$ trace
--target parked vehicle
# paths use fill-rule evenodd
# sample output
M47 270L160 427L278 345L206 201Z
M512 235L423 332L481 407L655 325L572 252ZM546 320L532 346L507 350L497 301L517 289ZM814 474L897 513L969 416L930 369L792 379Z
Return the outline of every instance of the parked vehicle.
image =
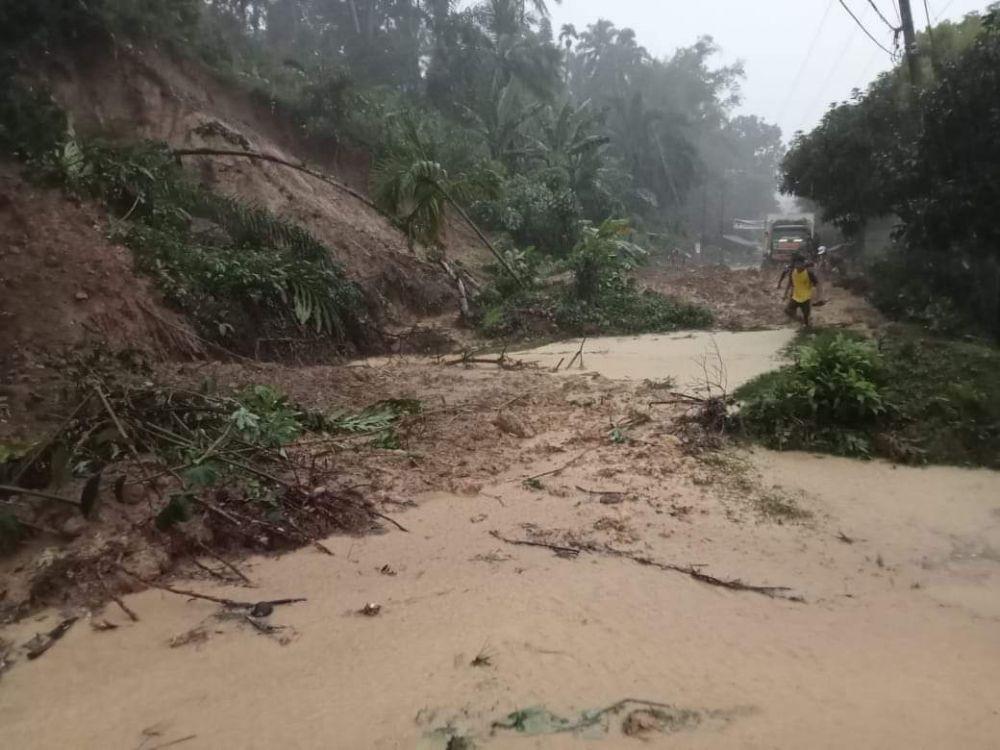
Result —
M774 214L768 215L765 227L764 254L764 266L788 265L796 254L803 254L809 261L814 259L816 250L815 215L810 213L797 215L782 215Z

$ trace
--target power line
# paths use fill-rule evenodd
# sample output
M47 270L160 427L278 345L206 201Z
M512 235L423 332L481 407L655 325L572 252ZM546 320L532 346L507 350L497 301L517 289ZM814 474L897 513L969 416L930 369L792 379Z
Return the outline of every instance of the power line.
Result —
M887 48L873 35L869 31L846 3L845 0L839 0L841 5L865 34L873 42L884 51L891 56L895 54ZM877 11L877 6L873 5Z
M931 58L932 68L936 74L937 72L938 59L937 56L937 51L934 40L933 24L931 17L928 0L923 0L927 25L927 33L931 51Z
M954 0L950 0L944 7L941 11L936 14L935 19L935 23L941 18L954 2Z
M833 64L822 83L816 90L816 95L802 115L799 126L796 130L801 131L805 122L816 109L820 102L826 97L826 93L830 83L834 75L839 68L848 51L853 44L856 38L855 34L849 33L839 55L834 58Z
M900 27L902 26L902 21L901 12L897 0L892 0L892 7Z
M871 6L875 11L880 19L894 32L898 32L899 29L890 22L882 12L874 0L867 0Z
M824 29L834 4L834 0L829 0L827 6L814 35L808 46L805 58L799 67L792 84L788 90L779 110L781 114L779 118L778 122L782 122L792 98L813 55L816 48L816 44L820 37Z

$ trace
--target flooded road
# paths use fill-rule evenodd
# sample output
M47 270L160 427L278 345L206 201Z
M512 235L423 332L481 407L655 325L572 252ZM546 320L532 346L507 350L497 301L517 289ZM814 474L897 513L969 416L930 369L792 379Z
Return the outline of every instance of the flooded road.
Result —
M307 602L278 608L270 620L284 629L268 637L213 604L151 590L126 599L142 619L133 624L112 607L102 614L120 627L103 633L80 624L38 661L14 666L0 681L0 721L9 747L28 748L205 748L640 748L826 748L995 747L1000 731L1000 473L950 468L919 469L806 455L728 452L708 460L683 455L674 436L653 422L624 446L583 437L572 424L550 423L517 440L526 458L459 493L437 492L416 496L417 506L395 516L409 531L362 538L334 537L326 541L333 558L308 548L279 558L255 558L244 567L259 586L251 590L196 581L176 585L240 599L307 597ZM698 335L593 340L585 346L585 368L615 379L697 381L709 337ZM513 712L537 706L569 720L628 698L670 705L669 719L651 730L626 710L606 714L583 733L531 734L493 726ZM727 366L730 387L773 365L790 331L715 335ZM609 547L721 578L788 588L801 602L719 587L680 573L605 554ZM45 623L29 619L1 634L18 643L56 621L52 612ZM574 354L579 344L558 344L523 354L544 363ZM502 538L594 549L563 558L543 547L510 544ZM796 508L795 516L765 515L759 502L775 495ZM567 398L601 400L583 391L587 378L566 378ZM382 606L376 617L357 614L367 602Z
M585 340L582 351L583 367L577 362L567 371L576 373L582 368L611 379L631 381L673 379L679 388L696 388L702 386L707 376L716 380L716 370L730 390L759 375L776 368L780 363L780 352L793 340L795 331L789 328L747 332L693 332L625 337L605 337ZM551 369L560 363L567 368L580 347L580 341L556 343L510 355Z

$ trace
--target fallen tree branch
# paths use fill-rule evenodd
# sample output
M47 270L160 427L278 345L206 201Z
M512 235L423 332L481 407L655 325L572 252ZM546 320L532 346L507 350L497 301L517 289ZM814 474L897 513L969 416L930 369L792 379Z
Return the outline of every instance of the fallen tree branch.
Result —
M578 350L568 364L567 363L566 369L569 370L578 357L580 360L580 368L583 369L583 349L587 339L583 337L583 339Z
M630 560L638 564L653 567L666 571L682 573L700 582L733 590L750 592L760 594L772 598L776 598L799 602L804 602L801 596L789 596L784 593L792 590L788 587L782 586L763 586L745 583L738 579L721 579L711 575L703 573L694 567L660 562L644 556L607 546L586 551L601 553Z
M79 618L75 616L63 620L59 623L51 630L44 634L37 635L31 640L27 646L27 659L33 660L39 657L49 650L52 646L66 634Z
M585 455L593 451L595 448L590 448L583 451L573 458L564 464L554 469L531 476L522 478L518 481L526 482L556 474L568 468L579 460ZM519 480L510 480L514 482Z
M370 208L382 213L378 207L371 199L354 189L312 168L301 162L297 163L273 155L243 150L236 150L201 148L175 149L171 152L177 157L192 156L207 156L238 157L274 163L299 171L322 181L344 192L361 201Z
M122 609L132 622L138 622L140 618L135 612L126 605L122 599L111 590L100 573L100 571L96 571L97 577L100 584L110 599Z
M546 543L527 540L517 540L508 538L503 536L496 530L491 530L490 535L506 543L513 545L538 547L552 550L558 555L562 557L575 557L579 555L582 550L577 548L560 546Z
M197 546L206 554L220 563L250 586L254 583L234 565L223 558L206 545L198 540L194 540Z
M140 577L122 566L117 566L123 573L147 586L180 596L209 601L231 609L242 609L259 610L271 607L308 601L304 598L292 598L254 602L243 602L227 598L217 597L188 590L175 588L164 584L160 584Z
M755 593L772 598L804 603L802 596L785 594L792 589L784 586L764 586L745 583L738 579L722 579L702 572L695 567L660 562L644 556L607 546L588 546L568 547L533 541L511 539L503 536L495 530L489 533L496 538L508 544L546 548L552 550L561 557L575 557L584 552L595 554L603 554L630 560L638 564L656 568L664 571L682 573L702 583L734 590Z
M88 404L93 395L92 392L88 392L78 405L74 409L53 432L32 451L31 455L18 469L12 478L13 482L17 483L40 456L65 432L73 421Z
M76 508L80 508L80 502L47 492L29 489L11 485L0 485L0 492L15 494L22 494L60 502L72 506Z

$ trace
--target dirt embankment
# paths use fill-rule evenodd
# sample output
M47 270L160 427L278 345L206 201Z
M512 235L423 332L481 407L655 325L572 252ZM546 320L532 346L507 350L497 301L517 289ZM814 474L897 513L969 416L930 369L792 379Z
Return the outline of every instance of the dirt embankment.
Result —
M366 192L370 159L364 152L333 143L317 144L302 137L288 120L281 117L260 100L219 79L191 61L181 61L157 50L120 49L115 56L107 55L50 66L45 76L58 101L72 114L77 130L126 140L149 139L163 141L176 148L208 148L262 152L295 162L308 161L338 180ZM266 208L305 227L332 249L335 259L366 292L371 312L390 328L409 325L427 316L458 310L457 293L443 269L420 250L409 247L404 235L379 213L356 198L321 181L285 166L233 157L186 158L185 163L208 184L226 194ZM452 240L460 246L466 238L463 232L452 231Z
M188 357L203 350L183 318L166 309L149 281L136 276L130 250L108 240L105 218L94 207L69 198L59 191L32 186L18 175L16 166L0 163L0 377L0 393L5 399L6 413L0 423L0 438L17 426L22 430L33 423L33 412L42 405L46 382L59 374L46 368L50 356L73 349L133 349L158 358Z

